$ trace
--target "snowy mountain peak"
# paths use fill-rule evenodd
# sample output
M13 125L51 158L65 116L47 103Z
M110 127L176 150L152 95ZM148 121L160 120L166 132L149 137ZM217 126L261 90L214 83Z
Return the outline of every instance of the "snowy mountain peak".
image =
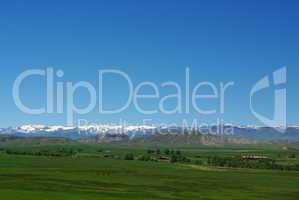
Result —
M43 125L23 125L21 126L16 128L17 130L25 132L33 132L45 129L45 126Z
M156 127L147 125L139 125L141 126L133 125L129 126L113 125L92 125L75 127L61 126L57 125L53 126L37 125L32 125L28 124L30 125L23 125L14 129L15 130L19 132L26 133L49 132L48 133L60 131L72 131L91 132L95 133L116 132L121 132L126 133L131 131L135 131L150 130L156 129Z
M183 133L186 129L182 127L170 126L172 127L164 127L144 125L131 125L127 126L115 125L107 125L92 125L75 127L61 126L57 125L53 126L37 125L24 125L19 127L13 128L4 128L0 129L0 134L7 135L17 136L22 137L63 137L67 138L76 139L83 137L101 136L110 135L126 135L131 137L148 135L155 134L161 131L161 133L171 133L178 134ZM283 132L277 131L276 128L257 126L243 126L241 125L237 126L231 125L225 128L233 129L233 132L228 136L233 137L238 137L251 139L272 140L286 140L299 141L299 126L290 126ZM217 130L217 126L205 127L200 127L197 133L206 134L213 134Z

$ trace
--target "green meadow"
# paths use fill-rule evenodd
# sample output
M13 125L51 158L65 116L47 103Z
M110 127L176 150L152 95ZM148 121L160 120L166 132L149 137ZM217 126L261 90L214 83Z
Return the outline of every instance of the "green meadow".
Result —
M79 152L74 156L51 156L21 155L7 154L3 148L0 157L0 189L1 199L18 200L47 200L80 200L115 200L119 199L138 200L144 199L149 200L180 200L195 200L199 199L214 200L236 199L244 200L248 199L267 200L271 199L284 200L299 199L299 171L288 171L215 167L194 164L193 162L185 163L172 163L167 161L145 162L137 160L125 160L120 158L127 153L132 153L135 157L147 151L146 149L136 148L94 145L64 145L63 148L78 148ZM297 159L287 160L287 155L294 152L299 153L295 149L283 151L278 148L269 148L251 147L247 148L233 147L209 148L203 147L201 148L181 148L182 154L192 159L203 159L208 155L221 155L226 156L237 155L241 153L257 152L264 155L275 157L283 162L291 162L296 163ZM41 149L48 149L52 151L63 147L54 145L46 146L37 146L21 147L14 146L10 148L26 151Z

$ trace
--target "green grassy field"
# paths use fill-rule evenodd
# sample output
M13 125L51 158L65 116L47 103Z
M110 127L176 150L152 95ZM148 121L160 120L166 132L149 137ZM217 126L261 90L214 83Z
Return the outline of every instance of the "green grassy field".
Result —
M184 200L189 199L193 200L198 199L217 199L221 200L228 199L244 200L249 199L275 199L279 200L298 199L299 195L299 173L282 171L243 169L215 168L204 166L200 166L192 164L161 162L144 162L135 160L131 161L104 158L98 152L99 146L79 146L86 151L75 157L54 157L22 155L7 155L3 151L0 155L0 193L2 199L32 200L36 199L41 200L46 199L53 200L98 199L103 200L126 199L130 200L151 199L180 199ZM183 149L186 155L191 156L212 154L223 155L230 155L253 151L275 156L280 152L276 149L262 150L258 148L236 148L226 147L224 148L213 148ZM104 147L104 151L118 155L127 152L139 154L145 151L144 149L114 148ZM51 146L52 149L58 146Z

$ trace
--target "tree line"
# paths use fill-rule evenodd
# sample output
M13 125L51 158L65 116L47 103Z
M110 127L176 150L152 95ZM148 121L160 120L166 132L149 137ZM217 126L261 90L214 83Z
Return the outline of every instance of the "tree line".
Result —
M276 163L276 161L272 159L268 159L248 160L244 160L238 157L224 157L214 156L212 157L208 157L207 164L211 166L225 167L236 168L242 168L261 169L284 170L289 171L299 171L299 165L285 165Z
M73 156L77 154L77 153L81 151L80 149L66 148L65 148L61 147L63 148L51 149L33 150L29 150L11 149L6 149L5 152L6 154L13 155L24 155L39 156L43 156L60 157Z

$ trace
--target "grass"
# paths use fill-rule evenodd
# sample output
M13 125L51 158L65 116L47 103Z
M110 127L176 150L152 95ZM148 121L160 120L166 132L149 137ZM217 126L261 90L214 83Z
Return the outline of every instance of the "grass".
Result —
M36 199L41 200L45 199L58 200L94 199L109 200L123 199L134 200L165 200L169 199L178 200L193 200L197 199L214 200L237 199L248 200L260 199L287 200L298 199L299 193L299 172L286 172L266 170L232 169L219 169L206 167L202 167L190 164L171 164L167 162L151 162L116 160L99 157L80 156L75 158L67 157L53 157L14 155L7 155L3 153L0 156L0 193L2 199L32 200ZM221 154L221 152L226 154L239 153L240 149L236 151L228 150L232 148L227 148L222 150L200 149L183 150L190 156L205 152ZM144 150L139 149L113 148L108 149L113 153L117 154L127 152L138 154ZM89 147L88 153L92 154L96 152L97 147L93 148ZM274 154L274 150L269 150L265 153Z

